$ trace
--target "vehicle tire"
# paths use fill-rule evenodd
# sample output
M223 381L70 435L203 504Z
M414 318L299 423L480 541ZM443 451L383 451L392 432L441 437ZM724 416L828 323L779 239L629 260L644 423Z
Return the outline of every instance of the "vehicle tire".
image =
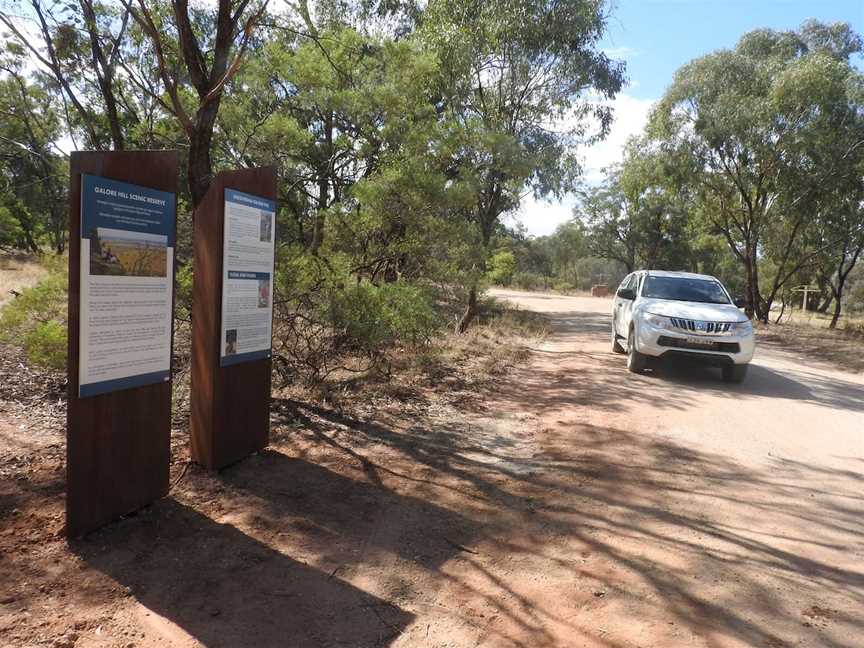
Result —
M730 365L722 367L722 377L724 382L738 384L742 383L745 378L749 364L738 364L736 365Z
M611 348L613 353L620 354L624 354L625 350L619 341L619 337L616 330L616 326L613 320L611 338Z
M638 352L636 349L635 338L635 330L631 326L628 337L627 358L627 367L630 372L640 374L647 368L648 360L647 356Z

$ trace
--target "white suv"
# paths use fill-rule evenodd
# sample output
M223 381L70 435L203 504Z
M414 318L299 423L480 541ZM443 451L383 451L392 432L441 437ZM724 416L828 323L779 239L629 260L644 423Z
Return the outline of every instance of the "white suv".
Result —
M723 285L712 276L681 272L635 271L627 276L617 290L612 313L612 350L617 353L628 353L627 364L629 371L640 373L647 367L649 357L686 359L720 367L725 382L742 383L755 350L753 327L748 318L739 310L740 300L733 300Z

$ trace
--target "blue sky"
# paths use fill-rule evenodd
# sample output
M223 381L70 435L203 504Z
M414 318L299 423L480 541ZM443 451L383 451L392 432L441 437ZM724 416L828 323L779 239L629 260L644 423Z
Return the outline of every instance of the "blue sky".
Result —
M584 180L591 185L602 179L602 168L616 161L628 137L642 130L653 102L660 98L678 68L694 58L718 49L733 47L742 34L753 29L765 27L777 30L795 29L810 17L829 22L843 21L850 23L857 32L864 34L864 0L615 0L606 36L601 45L608 55L626 61L629 84L615 101L616 123L606 141L584 150ZM569 219L574 199L567 198L561 202L545 203L526 200L518 217L532 235L550 234L557 225Z

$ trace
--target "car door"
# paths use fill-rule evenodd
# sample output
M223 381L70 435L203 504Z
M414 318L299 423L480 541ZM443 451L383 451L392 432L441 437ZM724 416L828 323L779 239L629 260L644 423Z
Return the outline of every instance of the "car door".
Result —
M622 299L622 306L620 310L620 320L619 318L620 333L623 337L627 337L632 319L633 307L635 299ZM630 277L626 288L636 293L638 289L639 277L639 273L633 273Z
M629 321L624 322L627 312L625 306L630 302L620 296L621 290L628 288L630 283L634 276L634 273L626 276L616 291L614 303L613 324L618 335L626 337Z

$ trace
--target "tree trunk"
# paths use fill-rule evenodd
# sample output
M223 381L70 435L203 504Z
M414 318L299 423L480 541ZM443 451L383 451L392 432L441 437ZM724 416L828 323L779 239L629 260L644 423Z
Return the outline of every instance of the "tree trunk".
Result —
M787 305L787 301L785 297L781 298L781 310L778 316L775 321L775 324L779 324L785 312Z
M460 334L465 332L477 314L477 286L472 286L469 292L466 308L456 327L456 332Z
M333 119L332 114L328 113L324 121L324 149L322 153L322 160L318 170L318 194L317 208L313 228L313 236L310 248L311 253L317 255L318 251L323 243L325 223L325 211L329 205L330 196L329 195L331 170L331 163L333 152Z
M745 313L751 320L757 315L757 295L758 289L754 289L754 283L756 279L755 274L755 269L748 249L745 256L742 260L745 267L746 286L745 287Z
M842 283L836 292L834 296L835 301L835 305L833 315L830 323L828 329L836 329L839 319L841 315L841 310L842 308L841 303Z
M826 314L831 306L834 299L833 291L829 291L828 295L825 298L821 304L816 309L818 313L822 314Z
M213 174L211 152L211 146L214 126L221 99L217 97L201 108L196 115L194 130L190 137L190 144L187 171L193 212L202 201L212 181Z

